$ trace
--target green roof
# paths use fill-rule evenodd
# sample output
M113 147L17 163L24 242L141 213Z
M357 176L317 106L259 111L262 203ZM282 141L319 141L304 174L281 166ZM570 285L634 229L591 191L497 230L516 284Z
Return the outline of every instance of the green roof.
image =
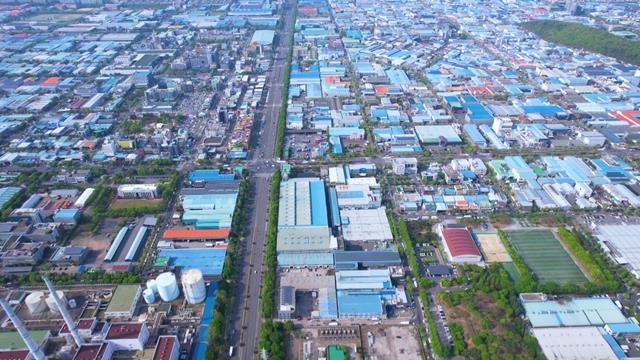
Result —
M157 257L154 262L154 266L167 266L168 264L168 258L164 257Z
M115 290L112 297L110 302L106 310L107 313L112 312L122 312L129 311L138 294L139 288L140 290L140 285L118 285Z
M4 351L11 350L16 350L27 349L27 347L17 331L13 330L8 332L0 332L0 350ZM49 330L29 330L29 333L37 345L38 343L40 346L49 335Z
M341 347L337 345L330 345L328 348L328 360L346 360L346 355L342 348L343 347Z

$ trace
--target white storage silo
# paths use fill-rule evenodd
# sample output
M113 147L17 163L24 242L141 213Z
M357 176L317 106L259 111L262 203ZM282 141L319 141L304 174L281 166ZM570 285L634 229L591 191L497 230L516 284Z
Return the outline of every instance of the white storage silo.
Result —
M157 286L159 295L163 301L167 302L175 300L179 295L179 290L176 279L175 275L171 272L166 272L159 275L156 279Z
M29 294L25 299L25 303L31 314L41 313L47 310L46 296L45 296L44 292L40 291L36 291Z
M200 303L204 301L206 296L206 287L204 281L203 276L200 270L196 269L190 269L183 272L181 278L182 283L183 291L186 301L190 304L196 304Z
M155 295L152 289L150 288L148 288L144 290L142 294L144 300L146 304L151 304L155 302Z
M50 310L54 312L60 312L59 308L51 294L50 293L46 300L46 302ZM65 296L63 291L57 290L56 292L59 298L63 304L67 304L67 300Z
M146 284L147 289L151 289L154 294L156 294L158 293L158 289L156 280L155 279L151 279L147 281Z

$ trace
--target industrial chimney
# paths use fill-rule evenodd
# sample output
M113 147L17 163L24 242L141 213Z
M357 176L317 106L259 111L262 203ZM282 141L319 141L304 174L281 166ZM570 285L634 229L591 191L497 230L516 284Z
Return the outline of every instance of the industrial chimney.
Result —
M77 331L77 327L71 316L68 311L66 304L62 302L57 293L52 283L46 275L41 275L46 285L50 292L50 295L53 299L59 309L68 328L77 346L80 347L84 342L82 338Z
M13 309L4 299L0 299L0 304L3 309L10 319L29 350L32 356L37 360L44 360L46 359L44 354L37 344L35 342L22 322L17 316L13 310Z

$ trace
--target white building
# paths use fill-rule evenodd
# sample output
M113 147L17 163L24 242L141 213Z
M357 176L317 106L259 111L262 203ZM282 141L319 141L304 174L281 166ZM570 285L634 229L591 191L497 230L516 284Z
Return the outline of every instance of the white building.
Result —
M158 190L158 186L155 184L124 184L119 186L118 185L117 194L119 198L131 198L152 199L157 198L159 194Z
M418 162L416 158L393 158L393 162L392 165L394 174L402 176L405 175L413 175L417 174L418 166Z

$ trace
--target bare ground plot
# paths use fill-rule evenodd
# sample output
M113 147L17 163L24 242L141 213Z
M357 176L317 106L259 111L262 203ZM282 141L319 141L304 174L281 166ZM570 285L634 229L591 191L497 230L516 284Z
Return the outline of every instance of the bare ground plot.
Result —
M483 254L486 261L491 263L496 262L510 262L511 259L507 251L496 233L476 233L476 237L480 243Z
M405 326L377 327L362 327L363 346L366 348L366 353L370 356L377 356L378 359L421 359L422 357L416 328L412 326ZM369 348L368 341L368 331L373 335L373 345Z
M359 328L356 326L344 326L330 327L304 327L302 330L302 336L295 338L290 338L288 353L291 356L287 359L303 359L307 358L313 360L326 359L326 348L331 345L342 345L349 348L349 359L357 359L354 350L363 345ZM328 331L333 331L334 335L328 335ZM381 360L384 358L378 357Z
M101 263L111 243L117 232L120 221L116 219L105 219L100 226L98 233L95 235L92 234L88 226L84 226L80 227L74 236L70 239L70 245L77 246L86 246L90 251L90 252L84 264L92 264Z

